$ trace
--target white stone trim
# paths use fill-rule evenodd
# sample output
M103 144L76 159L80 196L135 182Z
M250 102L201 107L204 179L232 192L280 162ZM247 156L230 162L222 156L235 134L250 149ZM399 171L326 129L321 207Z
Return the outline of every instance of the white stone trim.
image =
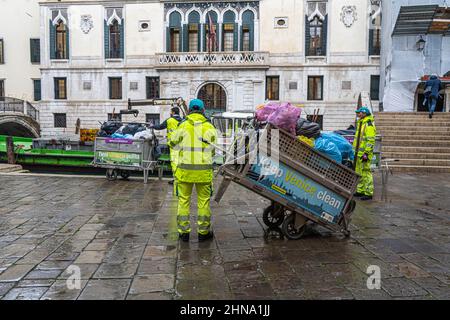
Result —
M188 25L189 23L189 16L193 11L194 13L194 11L198 13L200 18L200 22L199 22L200 24L203 23L202 20L202 16L203 16L201 12L198 8L192 7L194 8L189 9L186 13L185 16L185 20Z
M323 21L325 20L325 16L323 15L322 14L319 9L318 4L317 2L316 4L316 8L314 12L308 17L308 21L310 22L313 21L316 16L320 19L319 20Z
M221 20L223 24L224 22L224 16L226 12L230 11L234 12L235 15L235 23L238 22L239 24L239 21L236 21L237 20L241 17L240 16L237 11L237 10L231 7L226 7L226 9L225 7L221 13L220 19L218 20Z
M179 9L175 7L169 10L168 11L166 15L166 25L169 26L170 24L170 15L174 12L178 12L181 16L181 23L182 25L186 23L186 18L182 11Z
M116 9L114 9L113 14L111 16L107 21L107 26L111 26L114 22L114 20L116 20L120 26L122 24L122 20L118 15L116 11Z
M64 25L68 26L67 25L67 21L64 17L61 12L61 10L58 10L58 14L52 22L53 26L57 26L59 23L59 21L62 21Z
M257 12L254 8L252 8L248 5L244 8L243 8L239 14L238 20L241 21L243 21L243 13L248 10L252 11L254 15L254 21L259 20L259 18Z
M204 11L204 12L201 16L202 21L204 21L204 23L209 23L209 21L206 21L206 17L208 12L213 11L217 14L217 24L223 23L222 22L222 18L219 10L215 8L208 8L208 9Z

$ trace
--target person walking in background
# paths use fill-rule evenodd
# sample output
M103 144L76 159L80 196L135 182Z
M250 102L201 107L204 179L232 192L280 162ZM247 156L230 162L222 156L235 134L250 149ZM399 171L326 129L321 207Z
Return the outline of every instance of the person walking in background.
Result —
M376 129L373 116L372 116L370 111L366 106L356 110L359 119L357 125L353 146L355 153L355 162L356 160L355 172L361 176L355 196L360 197L361 200L371 200L373 197L374 189L373 178L371 170L371 165L375 143L376 133Z
M435 110L437 103L438 98L439 100L439 91L440 91L442 87L442 83L438 77L438 76L434 74L430 78L430 79L426 81L425 86L425 90L424 94L425 96L424 105L427 105L429 113L429 118L431 119Z
M211 218L210 199L212 195L213 166L214 144L217 143L217 133L215 128L204 115L205 109L204 102L199 99L193 99L189 105L189 113L184 121L180 123L177 129L171 137L169 144L170 147L178 152L177 164L175 174L175 193L178 198L178 206L177 219L179 238L185 242L189 241L189 236L191 231L190 222L190 207L192 191L195 185L197 194L198 210L198 217L197 221L198 229L198 237L199 241L204 241L212 238L214 233L210 230L211 222Z

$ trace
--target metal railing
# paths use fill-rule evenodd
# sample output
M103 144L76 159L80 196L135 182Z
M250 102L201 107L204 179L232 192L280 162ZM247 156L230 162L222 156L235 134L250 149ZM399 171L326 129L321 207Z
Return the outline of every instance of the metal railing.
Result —
M157 60L159 65L168 66L199 66L218 65L229 66L240 65L244 66L248 65L253 66L253 65L260 66L268 65L269 61L269 52L258 52L242 51L240 52L191 52L169 53L161 53L157 54Z
M32 104L27 101L22 100L20 99L8 97L0 97L0 112L8 112L19 113L27 115L36 121L40 120L39 119L39 112Z

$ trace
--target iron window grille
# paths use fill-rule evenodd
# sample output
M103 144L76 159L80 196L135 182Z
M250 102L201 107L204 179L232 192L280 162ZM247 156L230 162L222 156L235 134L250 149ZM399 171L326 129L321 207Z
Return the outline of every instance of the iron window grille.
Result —
M66 118L66 113L54 113L54 127L57 128L65 128L67 127Z

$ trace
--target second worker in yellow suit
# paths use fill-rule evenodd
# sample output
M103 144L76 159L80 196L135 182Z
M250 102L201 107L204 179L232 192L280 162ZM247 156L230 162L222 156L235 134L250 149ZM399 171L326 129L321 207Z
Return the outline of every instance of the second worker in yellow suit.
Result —
M359 119L357 125L353 146L355 150L356 164L355 171L362 177L357 187L357 192L354 196L361 197L360 200L370 200L373 198L374 188L373 178L371 170L371 164L373 156L373 152L375 145L376 133L376 129L373 116L372 116L370 111L366 106L356 110Z
M182 119L180 116L180 109L177 107L173 107L171 110L170 117L167 119L162 123L158 125L155 125L151 127L155 130L162 130L167 129L167 142L169 142L171 138L172 135L177 128ZM177 160L176 159L177 153L175 152L170 148L169 147L170 155L170 159L171 167L173 174L175 173L176 169L176 164ZM170 183L168 184L173 184L173 180L168 182Z
M177 159L175 175L175 192L178 198L178 204L177 221L179 237L184 241L188 241L191 230L190 223L190 207L192 191L195 185L197 194L198 210L198 217L197 221L198 229L198 237L199 241L204 241L212 238L214 233L210 230L211 220L210 199L212 195L213 165L214 146L217 142L217 133L215 128L204 115L205 108L202 100L194 99L189 103L189 113L184 121L180 123L177 129L171 137L169 145L178 154Z

